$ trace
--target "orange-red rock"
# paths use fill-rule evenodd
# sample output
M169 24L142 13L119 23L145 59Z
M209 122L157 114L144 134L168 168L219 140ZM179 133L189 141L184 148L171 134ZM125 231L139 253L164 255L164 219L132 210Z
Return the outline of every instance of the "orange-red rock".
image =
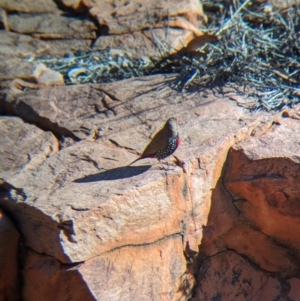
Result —
M150 244L130 245L115 249L82 263L72 264L62 264L53 258L44 255L40 255L29 251L23 273L25 281L24 286L24 300L37 301L68 300L107 300L111 301L118 300L184 300L190 295L193 281L184 274L186 268L185 259L182 252L182 237L178 234ZM179 288L183 284L188 286L186 290Z

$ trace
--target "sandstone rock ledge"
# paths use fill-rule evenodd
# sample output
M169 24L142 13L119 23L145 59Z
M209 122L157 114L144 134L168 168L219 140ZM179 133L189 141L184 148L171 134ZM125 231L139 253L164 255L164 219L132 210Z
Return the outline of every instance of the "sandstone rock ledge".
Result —
M298 226L299 164L300 147L297 134L300 130L299 107L281 114L251 113L238 106L233 101L210 94L178 94L164 84L169 79L164 76L154 76L109 84L62 86L9 94L1 100L6 112L20 117L2 116L3 131L7 134L1 136L1 167L9 161L16 162L1 173L2 182L1 187L0 206L14 219L23 241L21 263L19 270L22 280L19 290L23 300L236 300L300 300L299 260L300 239ZM133 166L128 166L149 140L150 135L170 116L178 117L182 145L169 161L170 165L165 171L155 160L147 160ZM43 147L32 147L35 139ZM20 129L24 131L21 138Z

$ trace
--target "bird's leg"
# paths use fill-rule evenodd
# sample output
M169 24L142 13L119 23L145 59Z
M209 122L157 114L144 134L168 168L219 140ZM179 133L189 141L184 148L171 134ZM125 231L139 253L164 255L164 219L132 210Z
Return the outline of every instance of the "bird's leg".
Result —
M181 168L183 169L184 173L187 173L187 167L185 162L177 157L177 156L174 155L174 156L176 160L175 164Z

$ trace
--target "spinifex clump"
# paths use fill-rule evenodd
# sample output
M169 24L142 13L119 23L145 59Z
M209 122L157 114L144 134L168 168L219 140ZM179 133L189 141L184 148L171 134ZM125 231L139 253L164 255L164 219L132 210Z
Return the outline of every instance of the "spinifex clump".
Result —
M264 109L269 110L280 109L286 106L291 106L300 101L300 38L298 33L300 28L300 4L295 5L281 11L276 10L271 5L263 4L258 5L252 1L247 0L243 4L239 4L234 11L231 7L229 11L229 16L226 20L226 11L223 11L222 16L217 20L223 20L219 28L213 30L219 40L212 44L208 43L197 51L203 53L202 57L195 56L195 52L191 54L187 54L175 60L169 59L168 66L169 70L180 73L174 87L180 90L197 91L213 86L226 84L232 86L241 94L244 87L250 88L251 92L247 95L256 101L247 107L254 109ZM212 28L207 31L212 32ZM166 62L163 67L166 68Z

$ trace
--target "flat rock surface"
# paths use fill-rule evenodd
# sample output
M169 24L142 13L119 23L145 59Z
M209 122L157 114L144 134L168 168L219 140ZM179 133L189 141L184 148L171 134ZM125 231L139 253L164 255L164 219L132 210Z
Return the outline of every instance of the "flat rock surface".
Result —
M30 36L4 31L0 31L0 55L13 55L19 57L24 58L42 53L49 49L49 45L43 41L34 38Z
M200 121L204 118L202 114L209 114L207 110L207 102L212 106L220 107L227 104L217 97L207 101L199 97L195 98L194 95L182 95L171 90L163 81L174 80L174 77L166 77L162 75L149 77L144 79L137 79L102 85L82 85L63 87L58 87L23 93L11 99L6 103L16 114L25 119L42 125L47 120L58 132L62 127L80 139L101 137L110 140L122 147L132 149L132 137L139 137L137 148L140 152L152 131L170 116L177 115L180 123L184 124L183 135L187 135L191 128L192 116ZM248 120L233 121L232 116L228 117L225 110L215 113L221 116L223 122L216 122L220 133L227 131L223 124L228 124L237 128L241 125L247 124ZM24 113L23 106L31 107L33 114ZM235 113L230 114L240 115L244 113L242 108L237 108ZM204 134L200 131L195 133L194 141ZM210 121L204 120L200 126L205 128ZM213 135L213 131L208 130L207 136ZM235 103L231 101L231 108L235 107ZM134 118L127 118L133 113ZM181 108L184 102L184 109Z
M43 13L56 12L58 9L56 4L55 1L51 0L37 0L33 1L29 0L21 0L23 1L15 0L0 0L0 6L4 9L9 12L13 12L34 13Z
M18 33L25 34L31 34L33 37L47 39L69 39L73 38L80 39L84 38L87 39L95 38L97 28L92 21L85 20L81 20L75 17L69 17L53 14L40 14L34 15L26 14L8 15L8 25L11 30Z

